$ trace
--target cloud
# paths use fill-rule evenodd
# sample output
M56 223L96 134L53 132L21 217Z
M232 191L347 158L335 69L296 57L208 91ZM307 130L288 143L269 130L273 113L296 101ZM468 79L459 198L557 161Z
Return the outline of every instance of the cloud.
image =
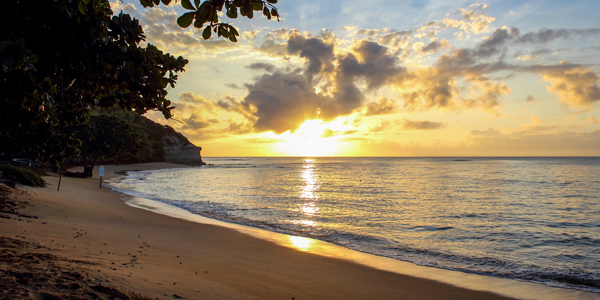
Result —
M474 81L474 85L478 88L477 89L473 88L471 90L475 91L475 95L468 98L462 100L463 103L467 108L480 107L489 111L499 105L499 98L504 94L510 94L511 90L505 83L499 84L497 82L481 81Z
M421 51L422 52L426 53L435 52L443 48L449 47L449 44L447 40L445 39L441 40L443 41L439 41L435 40L431 42L427 45L422 48Z
M394 100L383 97L378 101L367 104L366 109L365 116L371 116L389 114L395 113L399 108L398 104Z
M252 64L245 67L254 70L263 70L267 72L271 73L275 71L275 67L273 64L267 63L252 63Z
M381 132L386 130L392 125L393 125L392 121L383 119L380 119L380 123L377 125L373 127L369 128L369 132Z
M247 122L243 123L238 123L230 119L227 122L229 125L226 130L226 132L234 134L244 134L252 132L252 126L248 123Z
M256 108L254 115L257 119L253 126L256 131L273 131L278 134L290 130L297 129L305 120L317 118L320 105L328 102L328 99L315 93L314 88L304 76L293 74L284 74L276 72L273 74L267 74L260 76L254 84L248 85L248 93L243 102L246 107L251 106Z
M600 29L596 28L582 29L557 29L555 30L551 29L543 28L535 32L530 32L519 37L517 41L519 43L523 43L544 44L557 39L561 39L584 38L600 34Z
M507 29L503 28L504 29L496 29L489 38L486 39L476 47L472 54L477 57L489 57L500 52L500 48L506 45L506 43L514 38L519 35L518 29L514 28Z
M227 112L232 112L242 116L247 120L251 122L256 122L256 117L252 114L252 110L246 105L237 101L236 98L230 95L226 95L222 97L222 98L215 102L213 101L214 104L221 109Z
M528 55L524 55L518 56L518 58L517 59L525 61L532 61L537 60L541 58L541 56L537 55L530 54Z
M286 28L279 28L281 29L277 29L269 31L270 32L265 33L264 38L277 40L278 41L285 41L288 39L291 32Z
M402 124L402 128L406 130L429 130L442 128L445 125L441 122L425 121L414 121L406 119L403 119L401 123Z
M183 124L180 128L181 130L190 131L198 131L198 130L206 128L219 123L219 121L215 119L203 120L201 120L198 116L194 115L189 116L191 117L181 119L180 121L184 123Z
M514 133L522 132L526 134L527 134L538 131L544 131L557 129L558 127L557 123L550 125L545 125L546 123L547 122L534 115L533 114L530 118L530 123L523 124L517 127L514 131Z
M511 90L505 83L494 82L490 80L490 73L512 70L513 74L526 72L538 74L553 85L548 86L548 91L558 94L562 102L572 107L589 108L600 100L600 87L598 83L598 74L586 67L564 63L557 65L541 65L521 66L508 63L504 61L504 55L500 55L499 60L488 62L491 57L506 52L509 46L521 43L518 29L505 27L496 30L487 38L483 40L473 48L454 49L451 53L440 56L432 67L424 67L408 70L406 76L402 76L402 81L394 84L401 92L404 102L404 108L408 111L421 111L437 108L456 110L475 108L480 108L498 115L501 97L510 94ZM565 33L577 32L574 36L594 33L594 30L582 30L578 31L568 30L558 30ZM466 89L470 95L461 95L465 87L457 87L457 81L462 78L468 84ZM531 53L535 55L565 50L539 49ZM542 41L548 41L551 37L545 37Z
M328 43L323 38L306 38L298 32L295 32L290 35L287 45L287 51L292 55L297 55L308 60L307 63L308 65L305 71L306 74L310 76L323 72L331 72L333 69L332 61L335 57L333 52L334 46Z
M369 89L375 89L391 81L397 76L401 74L406 70L397 66L398 59L393 55L387 52L387 48L377 43L365 40L361 40L353 49L352 53L348 53L338 60L338 68L336 73L338 86L353 82L359 77L365 80Z
M476 21L482 19L482 12L486 11L489 7L489 5L476 3L477 4L472 4L468 9L464 9L462 8L457 11L456 14L461 14L462 18L468 21Z
M465 9L462 8L457 11L456 14L460 14L463 20L459 20L447 18L440 21L439 24L444 28L456 28L461 29L464 33L469 34L472 32L477 34L489 31L489 26L496 18L484 15L484 12L490 7L485 4L472 4L469 8Z
M594 116L590 116L588 119L589 123L596 124L600 123Z
M372 37L342 42L330 31L322 31L319 36L286 29L268 32L261 37L266 40L256 50L296 57L286 57L289 66L285 69L278 69L271 63L260 62L251 64L246 68L269 73L255 78L254 83L245 85L249 92L241 103L237 101L235 113L244 116L255 131L272 131L279 133L296 129L307 119L331 120L337 117L361 111L363 116L374 116L397 112L401 107L407 112L437 109L459 112L466 109L479 109L497 116L503 107L502 98L511 93L511 89L506 83L490 79L493 73L508 72L513 76L520 73L536 73L551 83L547 90L558 94L562 102L579 107L590 107L600 100L600 91L598 87L598 75L585 66L565 65L517 65L516 55L504 55L514 50L515 45L547 42L557 38L584 36L588 34L594 34L595 30L556 30L552 33L543 30L522 36L518 29L505 27L497 29L470 48L453 48L448 53L440 55L432 66L421 66L417 60L422 58L423 53L433 53L452 46L446 39L439 41L434 37L440 29L446 28L442 21L435 21L420 28L403 31L383 29L360 31L356 33ZM480 33L488 30L493 18L484 15L488 5L478 4L459 11L464 32ZM402 104L385 97L373 103L365 101L383 87L396 89ZM444 123L407 121L399 125L406 129L427 128L440 128ZM542 55L555 51L544 48L528 52L532 55ZM428 45L415 39L417 34L430 38ZM391 45L401 40L403 49L393 49ZM303 67L298 67L297 58L304 58ZM417 53L407 50L418 44ZM515 59L514 63L506 62L507 58ZM240 88L234 84L227 84L233 88ZM220 106L222 110L230 106Z
M533 95L527 95L526 99L524 100L527 102L534 102L539 100L540 99L536 99Z
M258 47L256 47L256 51L257 50L264 53L275 56L283 56L288 55L287 48L287 43L278 43L272 38L270 38L266 40Z
M241 87L234 83L226 83L225 85L233 89L246 89L243 87Z
M495 129L489 128L488 129L484 131L476 130L472 130L470 134L475 136L486 137L493 137L502 136L502 133Z
M251 40L255 39L260 31L258 30L253 30L251 31L244 31L240 33L240 39L245 40Z
M179 100L178 102L190 103L195 104L202 104L206 105L207 101L204 97L200 95L196 95L192 92L184 92L179 95Z
M363 30L358 30L357 33L358 34L369 36L374 36L380 34L381 34L387 30L385 29L361 29Z
M351 33L354 33L358 31L358 27L354 26L343 26L339 28L341 29L339 30L347 31Z
M238 47L240 46L235 43L233 43L228 40L223 38L212 37L208 40L200 39L200 43L206 50L214 52L217 50L223 51L224 50L234 50ZM199 31L195 33L199 34Z
M533 71L543 76L544 80L552 84L547 86L547 90L558 94L560 101L572 107L579 108L589 108L600 100L600 87L598 84L599 78L598 74L589 69L577 65L573 65L566 62L562 62L558 66L542 67L532 67Z
M518 60L531 61L538 60L542 58L544 56L550 54L556 54L558 53L567 51L567 49L561 48L556 50L552 49L542 48L543 49L538 49L531 52L530 54L523 55L522 56L520 52L517 57Z
M384 34L381 38L381 44L386 46L397 47L411 35L412 35L413 31L414 30L408 30L400 31L392 30L388 33Z
M235 132L248 132L249 125L256 121L256 117L252 113L251 109L236 100L236 98L230 95L226 95L217 100L211 99L207 99L200 95L196 95L192 92L180 93L178 101L173 103L176 108L174 112L174 118L179 122L174 127L187 133L197 135L200 130L207 137L225 133L235 130ZM229 121L223 124L218 119L225 115L229 117ZM234 123L239 125L230 125Z

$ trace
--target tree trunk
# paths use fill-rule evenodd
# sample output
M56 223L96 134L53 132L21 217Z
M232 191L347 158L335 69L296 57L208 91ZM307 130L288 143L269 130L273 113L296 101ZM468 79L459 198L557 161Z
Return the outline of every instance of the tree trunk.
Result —
M89 164L88 166L88 160L87 156L83 158L84 172L85 177L92 177L93 175L93 170L98 157L97 155L92 161L90 166Z

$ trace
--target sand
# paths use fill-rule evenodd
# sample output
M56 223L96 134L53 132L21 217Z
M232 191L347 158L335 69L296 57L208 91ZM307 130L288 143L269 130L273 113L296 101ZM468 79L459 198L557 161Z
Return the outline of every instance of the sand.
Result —
M372 267L334 254L322 255L296 249L231 228L209 224L204 224L156 213L126 204L123 195L105 188L99 189L99 177L84 179L63 177L60 191L56 191L58 180L56 176L45 177L50 186L43 188L21 188L22 192L12 190L10 198L17 203L0 216L0 296L4 299L57 299L61 298L84 299L92 298L111 299L390 299L510 299L496 293L511 294L500 289L488 289L484 286L469 289L452 284L437 280L402 274L402 270L390 271ZM107 166L104 178L119 176L113 172L129 170L175 168L185 166L163 163ZM596 294L567 292L575 298L595 299ZM511 284L503 281L496 286L503 286L505 291L512 291ZM535 290L520 294L527 298L534 298ZM455 272L429 278L454 277ZM383 264L395 265L391 260L383 259Z

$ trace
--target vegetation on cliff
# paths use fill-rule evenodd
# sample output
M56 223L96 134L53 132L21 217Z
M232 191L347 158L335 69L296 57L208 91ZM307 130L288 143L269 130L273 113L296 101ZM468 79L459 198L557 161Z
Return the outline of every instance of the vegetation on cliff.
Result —
M168 125L164 126L136 113L116 109L105 110L95 109L91 114L88 122L70 128L71 135L81 142L80 146L75 149L69 162L71 164L82 164L84 168L84 176L92 176L93 168L98 162L111 163L136 163L165 161L165 154L164 150L165 136L171 136L185 144L191 144L187 138Z

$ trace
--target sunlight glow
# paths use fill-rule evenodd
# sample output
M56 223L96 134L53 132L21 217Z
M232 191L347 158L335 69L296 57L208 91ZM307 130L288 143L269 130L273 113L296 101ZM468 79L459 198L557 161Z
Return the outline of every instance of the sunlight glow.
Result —
M311 247L313 242L311 239L303 237L297 236L289 236L290 241L292 244L292 246L300 250L305 251L309 250Z
M349 128L341 122L332 122L327 124L320 120L306 120L295 132L287 131L277 137L282 141L274 145L276 151L289 156L302 156L306 157L323 156L331 156L338 155L342 148L342 144L337 136L341 132Z

